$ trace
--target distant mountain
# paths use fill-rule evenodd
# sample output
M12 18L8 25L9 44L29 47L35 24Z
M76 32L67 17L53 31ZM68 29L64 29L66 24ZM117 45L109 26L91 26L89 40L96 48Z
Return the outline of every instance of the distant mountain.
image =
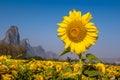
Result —
M45 57L46 55L45 56L45 51L41 46L33 47L31 46L28 39L23 39L20 43L27 51L28 54L29 52L29 56L38 56Z
M28 39L24 39L20 42L20 46L21 45L27 50L28 56L35 56L34 51L33 51Z
M19 45L20 43L20 36L18 30L19 29L15 26L11 26L9 30L8 28L8 31L6 33L5 38L0 42L5 43L12 45Z
M115 63L117 60L117 58L100 58L101 61L107 63Z
M34 52L36 56L40 56L45 58L45 57L49 55L46 55L46 53L44 49L43 50L42 46L38 45L40 46L32 47L32 49Z
M116 59L115 63L120 65L120 57Z
M35 47L32 47L29 42L29 39L24 39L20 41L20 36L19 31L17 26L11 26L9 30L8 28L8 31L7 31L4 39L0 41L0 43L8 44L13 45L19 45L23 46L26 50L27 51L27 55L31 57L38 56L40 56L44 58L53 58L57 57L57 54L50 51L49 52L45 52L45 51L40 45Z
M44 54L48 55L44 57L46 58L51 59L53 58L57 58L58 55L56 53L49 51Z
M40 56L44 58L49 59L56 58L58 55L57 54L50 51L46 52L45 51L42 47L43 46L38 45L40 46L33 47L31 46L28 39L23 39L20 44L27 50L27 53L29 53L29 56Z

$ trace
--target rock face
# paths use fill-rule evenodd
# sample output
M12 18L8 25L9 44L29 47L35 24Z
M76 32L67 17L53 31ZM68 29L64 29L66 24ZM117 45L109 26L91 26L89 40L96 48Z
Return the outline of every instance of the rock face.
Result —
M7 32L6 31L5 39L4 37L3 42L11 45L19 45L20 43L20 37L18 29L16 26L11 26L10 30L9 28Z
M17 27L18 26L11 26L9 30L8 28L8 31L7 31L4 39L0 41L0 43L8 44L18 46L16 45L21 45L22 46L26 49L27 53L27 56L33 57L34 56L39 56L45 58L55 58L57 55L55 53L51 52L45 52L45 50L40 46L32 47L30 44L29 40L27 39L23 39L21 42L20 39L19 31Z
M45 58L47 56L45 50L40 46L35 46L37 47L32 47L32 52L33 50L36 56L40 56Z
M47 51L49 52L46 52L46 57L44 58L50 59L57 58L58 55L55 53L51 51Z
M50 59L58 57L57 56L57 54L50 51L46 52L45 51L42 47L43 46L38 45L40 46L33 47L31 46L28 39L23 39L20 44L28 51L26 52L30 54L27 55L32 56L41 56L39 57Z
M28 39L24 39L20 42L20 46L21 44L26 50L28 54L28 56L35 56L34 51L33 53L32 48L30 44Z
M33 47L31 46L28 39L23 39L20 43L27 51L27 52L29 56L38 56L45 57L45 51L41 46Z

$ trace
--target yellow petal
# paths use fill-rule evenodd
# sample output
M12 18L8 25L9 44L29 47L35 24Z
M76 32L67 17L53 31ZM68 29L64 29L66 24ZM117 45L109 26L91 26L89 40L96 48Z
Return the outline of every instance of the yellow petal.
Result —
M75 52L78 54L82 53L81 52L79 48L80 45L79 44L75 44Z
M88 43L85 39L83 42L86 48L88 49L91 45L90 43L89 45L89 41Z
M85 40L85 41L89 43L90 46L91 44L94 45L95 43L95 39L91 39L90 37L86 37Z
M97 37L95 37L87 35L87 37L86 38L90 40L88 41L93 41L97 40Z
M59 23L57 24L59 27L63 27L63 28L68 26L64 23Z
M99 36L95 33L86 33L90 36L97 37Z
M85 29L90 33L98 33L99 31L100 30L94 29Z
M58 27L57 32L65 32L67 30L64 28L59 28Z
M59 39L63 40L68 37L65 35L59 37L61 38Z
M80 17L80 11L76 11L74 8L73 12L74 16L79 17Z
M74 52L75 48L75 43L73 42L71 42L70 49L72 54Z
M84 26L93 26L95 24L93 22L89 22Z
M79 42L81 43L76 44L75 51L78 55L82 53L85 53L86 51L86 50L85 46L83 42Z
M67 32L60 32L59 31L58 36L61 36L65 34Z
M69 13L69 17L72 19L74 19L76 15L77 11L76 13L76 10L71 11Z
M69 12L69 17L74 20L81 20L81 12L79 11L74 10Z
M71 42L67 37L64 41L65 43L65 49L66 49L70 46Z
M63 22L64 23L68 24L69 22L70 24L71 20L68 16L64 16L63 19L64 19Z
M81 54L81 46L80 48L81 44L76 44L75 50L76 54L79 54L77 55Z
M73 12L71 10L69 13L70 18L74 17L73 16Z
M79 11L78 10L77 14L76 14L78 18L81 18L81 14L83 14Z
M81 53L85 53L86 51L85 45L82 41L81 43L81 47L80 45L81 51Z
M85 24L89 22L91 20L92 16L89 12L85 14L82 16L82 23Z
M87 29L98 29L94 26L86 26Z

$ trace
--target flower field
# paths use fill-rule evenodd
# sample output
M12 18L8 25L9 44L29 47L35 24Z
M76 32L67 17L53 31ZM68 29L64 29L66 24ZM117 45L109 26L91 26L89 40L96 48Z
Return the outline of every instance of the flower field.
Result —
M7 56L1 56L0 59L0 80L79 80L79 69L80 71L79 63L77 62L68 63L70 62L51 61L49 60L50 61L34 60L36 59L29 60L25 60L11 59ZM95 75L92 73L93 76L96 76L91 78L89 79L87 78L91 77L87 75L85 71L83 71L82 80L112 80L112 78L116 78L116 80L118 79L119 80L120 74L120 66L109 65L105 65L101 63L96 63L98 64L86 64L85 68L93 68L99 71L102 76L97 75L97 72ZM104 75L104 79L102 78Z
M70 62L64 61L45 60L35 60L34 58L29 60L17 59L12 59L8 56L0 56L0 80L120 80L120 66L111 65L107 65L103 63L94 55L90 53L87 53L87 49L88 49L93 45L95 44L97 39L98 39L98 33L99 31L93 22L89 21L92 19L92 14L89 12L85 13L87 14L82 14L82 12L80 11L76 11L75 9L71 11L69 11L69 16L63 16L63 18L62 22L58 23L58 28L57 30L58 34L57 34L60 39L62 40L65 45L64 47L64 51L61 53L59 57L63 55L68 53L68 52L72 53L76 53L77 56L78 54L79 59L75 61ZM81 55L85 52L85 56Z

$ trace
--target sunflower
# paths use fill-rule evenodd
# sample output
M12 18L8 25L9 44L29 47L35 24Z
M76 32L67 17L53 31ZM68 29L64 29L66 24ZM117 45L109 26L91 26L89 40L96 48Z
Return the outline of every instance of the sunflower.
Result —
M90 12L87 13L83 15L82 16L80 11L72 10L74 11L70 11L69 14L69 16L65 16L64 15L63 20L62 22L57 24L60 27L57 30L58 34L58 38L59 36L60 38L65 44L65 51L68 48L70 48L70 51L71 53L76 52L79 56L79 54L84 53L86 52L86 48L87 49L92 45L94 45L98 37L98 30L94 24L94 23L89 21L92 19L92 14L91 16Z
M96 66L96 68L100 71L105 74L105 69L106 71L105 66L103 63L97 63Z

